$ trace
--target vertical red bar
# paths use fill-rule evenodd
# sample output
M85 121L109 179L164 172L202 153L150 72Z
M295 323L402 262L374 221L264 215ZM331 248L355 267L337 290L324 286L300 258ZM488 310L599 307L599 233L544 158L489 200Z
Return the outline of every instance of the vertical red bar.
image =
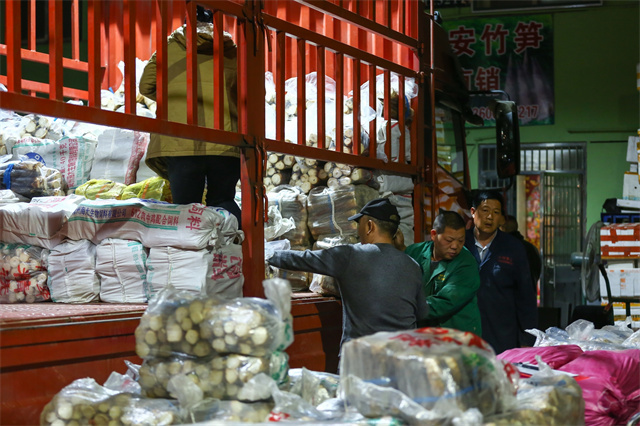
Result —
M326 98L325 87L326 83L325 64L325 48L318 45L316 54L317 60L317 106L318 104L317 112L317 147L324 150L326 137ZM341 96L336 95L335 102L341 102Z
M167 92L168 88L167 71L167 23L169 20L167 4L166 0L156 0L155 4L156 26L155 34L156 44L156 117L162 120L166 120L168 116Z
M361 109L361 95L360 91L361 79L361 65L359 59L354 59L353 70L353 121L352 154L359 155L360 151L361 133L361 125L360 121Z
M88 43L88 104L90 107L101 108L101 72L100 31L101 27L99 23L101 19L101 6L102 0L88 0L87 5L87 17L88 27L87 31Z
M8 1L5 8L6 27L5 38L7 45L7 88L9 92L21 93L21 23L20 2Z
M79 0L73 0L72 5L72 59L76 60L80 60L80 34L79 29L80 21L79 4Z
M104 4L109 5L108 22L108 45L104 46L108 60L106 67L106 72L108 77L106 86L116 91L122 82L122 76L117 67L118 63L124 57L124 46L121 41L123 32L121 17L123 13L122 6L122 2L113 1L109 1Z
M187 85L186 89L187 107L187 124L198 126L198 110L197 79L198 75L197 64L197 36L196 29L197 25L196 2L191 1L187 5L187 14L186 37L187 41L186 58L186 79Z
M298 39L297 42L297 112L298 128L297 143L300 145L306 145L306 63L305 56L306 43L304 39Z
M62 56L63 52L62 21L62 2L58 1L51 1L49 4L49 99L58 100L62 100L63 88L63 77Z
M36 22L36 0L29 0L29 22L28 43L29 49L36 52L36 37L37 39L36 31L37 27Z
M223 27L223 16L221 12L215 12L213 19L214 32L213 49L213 79L214 119L213 121L215 129L225 130L224 121L225 112L224 97L225 84L224 83L224 50Z
M135 36L135 24L136 20L135 11L135 0L123 0L124 60L124 77L125 113L132 114L136 114L136 62L135 47L136 43Z
M276 32L276 55L277 55L275 72L274 77L274 81L276 88L276 138L281 141L285 139L285 92L286 52L286 35L283 31Z

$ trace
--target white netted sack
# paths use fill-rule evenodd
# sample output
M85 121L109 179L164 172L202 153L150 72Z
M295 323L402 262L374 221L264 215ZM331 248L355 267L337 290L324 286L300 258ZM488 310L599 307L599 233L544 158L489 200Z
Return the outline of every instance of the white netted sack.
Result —
M129 185L137 181L136 174L149 142L149 134L147 133L117 128L109 128L98 136L98 142L95 154L95 160L90 175L90 179L106 179L111 180Z
M231 215L225 210L217 209L198 204L177 205L146 199L133 198L125 200L84 200L69 218L67 237L74 240L88 239L97 244L105 238L128 239L138 241L148 248L169 246L183 249L198 250L206 247L215 229L226 220L225 215Z
M30 203L14 203L0 206L0 241L11 243L24 243L50 249L54 247L64 239L65 229L69 217L84 198L76 195L71 195L64 197L34 197Z
M26 155L30 153L35 153L40 155L44 161L47 167L59 170L65 179L70 189L74 189L78 186L89 180L97 143L93 140L82 137L65 137L56 141L31 137L24 137L15 143L11 150L14 155Z
M96 248L96 271L100 279L100 300L104 302L117 303L147 303L147 288L146 272L147 249L140 243L136 241L107 238L98 244Z
M30 303L46 301L51 299L47 283L47 272L43 257L44 250L40 247L22 244L0 242L0 303Z
M79 241L66 241L58 245L51 250L47 260L49 275L48 284L53 302L70 303L89 303L99 301L100 283L96 270L96 249L94 244L87 240Z

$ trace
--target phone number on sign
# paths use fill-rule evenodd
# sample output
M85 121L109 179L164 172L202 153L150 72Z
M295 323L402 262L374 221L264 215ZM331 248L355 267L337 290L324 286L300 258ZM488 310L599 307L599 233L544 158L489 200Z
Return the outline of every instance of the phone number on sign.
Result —
M538 112L539 110L538 105L518 105L518 115L519 119L536 119L538 116ZM472 109L474 113L482 118L487 120L491 120L495 119L493 112L490 107L474 107Z

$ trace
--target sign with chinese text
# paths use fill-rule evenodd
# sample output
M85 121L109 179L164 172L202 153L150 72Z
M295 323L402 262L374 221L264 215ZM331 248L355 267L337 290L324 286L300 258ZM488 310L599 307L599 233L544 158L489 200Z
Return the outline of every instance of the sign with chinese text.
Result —
M554 124L554 87L552 15L526 15L485 18L445 22L444 26L448 33L450 44L461 65L469 91L498 90L505 91L518 106L519 125ZM482 100L472 98L472 108L476 114L487 120L486 124L494 124L493 114L487 106L486 98Z

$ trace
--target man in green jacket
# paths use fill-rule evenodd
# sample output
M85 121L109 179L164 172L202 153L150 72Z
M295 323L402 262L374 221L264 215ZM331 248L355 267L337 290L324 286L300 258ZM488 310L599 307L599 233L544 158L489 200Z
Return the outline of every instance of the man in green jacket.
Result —
M422 326L434 326L450 328L472 332L478 336L482 335L480 314L477 303L476 293L480 285L480 279L476 260L470 252L464 247L465 239L465 222L458 213L451 211L441 211L435 219L431 233L432 241L413 244L405 248L405 253L414 259L421 265L423 272L423 283L429 309L429 314Z

